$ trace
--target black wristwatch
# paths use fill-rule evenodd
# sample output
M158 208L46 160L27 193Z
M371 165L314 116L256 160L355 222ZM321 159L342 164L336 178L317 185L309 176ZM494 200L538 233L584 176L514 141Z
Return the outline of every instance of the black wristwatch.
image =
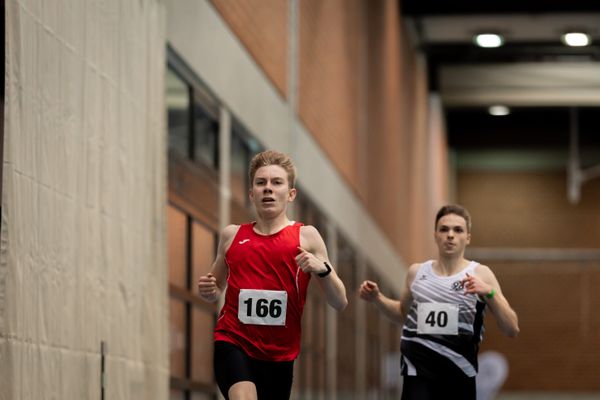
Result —
M327 269L326 271L317 274L317 275L322 278L325 277L331 273L332 269L328 262L324 261L324 264Z

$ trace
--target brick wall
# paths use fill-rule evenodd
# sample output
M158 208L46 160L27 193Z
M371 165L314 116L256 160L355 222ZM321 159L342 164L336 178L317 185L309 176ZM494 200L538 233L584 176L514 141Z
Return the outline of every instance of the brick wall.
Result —
M426 68L418 59L403 28L398 2L390 0L303 0L298 2L299 25L298 66L298 116L338 171L347 185L358 196L399 253L408 261L415 261L430 250L431 236L429 231L419 230L425 220L433 219L433 210L441 200L431 194L447 192L431 188L446 183L427 179L432 169L431 138L427 136L429 119ZM212 3L277 88L286 94L288 10L282 1L236 1L212 0ZM415 231L409 237L405 234L407 222ZM434 155L445 154L445 145L438 141L443 146Z
M417 60L416 55L401 24L397 3L383 0L369 2L368 37L368 128L367 141L368 176L364 184L367 207L408 263L419 261L423 256L430 256L431 232L420 228L433 217L432 209L441 201L432 193L446 193L432 189L441 182L423 178L431 174L437 152L432 155L431 150L441 147L442 153L446 152L445 144L438 141L436 145L428 130L428 119L432 117L429 112L425 65Z
M369 8L369 36L368 57L369 61L368 76L369 80L368 103L368 134L367 139L368 169L369 175L365 185L367 191L366 202L368 208L390 238L399 247L401 254L407 254L408 245L401 243L399 232L399 223L408 205L408 199L406 190L408 179L407 165L405 156L406 146L406 132L403 122L403 88L402 75L405 71L402 66L400 35L396 13L392 3L383 1L374 1Z
M287 84L288 52L288 0L245 0L241 1L223 0L210 0L217 10L268 77L282 96L286 99L288 92Z
M504 390L563 391L600 391L598 376L600 368L600 319L597 310L600 305L600 293L596 289L600 283L600 262L488 262L482 260L493 269L502 285L503 291L518 314L521 331L518 337L513 339L504 337L499 331L490 313L486 319L486 332L481 351L490 349L499 351L507 357L509 364L509 375Z
M361 0L305 0L300 2L299 89L299 115L301 119L350 185L360 194L358 176L358 134L360 113L364 113L364 99L359 97L359 84L361 80L361 58L364 50L361 46L361 40L365 35L363 16L365 5Z
M570 205L566 198L567 188L565 173L484 173L460 172L458 179L458 196L460 201L469 207L474 219L473 225L474 233L472 246L513 247L598 247L600 243L600 213L597 208L600 203L600 185L598 180L582 185L581 202L577 205Z
M600 368L600 316L597 311L600 304L600 293L596 289L600 283L600 261L520 261L478 260L490 266L497 276L508 299L519 315L521 334L514 340L500 335L492 315L487 318L487 329L482 351L493 349L506 355L510 365L509 377L504 389L509 390L600 391L600 382L597 378L597 372ZM581 203L577 205L569 205L566 199L566 178L563 172L516 173L496 172L461 172L458 176L458 200L472 212L473 230L472 246L492 247L547 248L598 248L600 241L600 213L596 210L600 200L600 181L591 181L583 186Z

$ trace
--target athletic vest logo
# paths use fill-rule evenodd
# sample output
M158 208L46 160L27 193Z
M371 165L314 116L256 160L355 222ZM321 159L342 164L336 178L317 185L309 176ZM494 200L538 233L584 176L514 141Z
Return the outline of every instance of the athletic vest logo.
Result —
M456 281L452 283L452 288L454 291L458 291L462 290L464 286L462 281Z
M245 243L250 241L250 239L245 239L243 240L238 242L240 245L245 244Z

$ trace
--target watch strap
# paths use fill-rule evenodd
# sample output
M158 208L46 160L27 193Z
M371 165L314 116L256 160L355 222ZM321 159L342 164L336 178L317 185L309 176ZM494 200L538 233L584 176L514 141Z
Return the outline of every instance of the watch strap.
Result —
M326 271L317 274L317 276L318 276L322 278L325 277L331 273L332 269L328 262L324 261L324 264L327 269Z

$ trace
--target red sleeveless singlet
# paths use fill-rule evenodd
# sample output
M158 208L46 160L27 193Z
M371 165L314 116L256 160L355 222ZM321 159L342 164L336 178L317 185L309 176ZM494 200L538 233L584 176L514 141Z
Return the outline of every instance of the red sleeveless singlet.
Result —
M214 339L229 342L238 346L252 358L271 361L290 361L296 358L300 349L301 321L310 275L303 272L297 265L295 258L299 252L301 223L294 223L271 235L260 235L253 230L254 223L241 225L225 256L229 271L224 305L220 313L215 330Z

